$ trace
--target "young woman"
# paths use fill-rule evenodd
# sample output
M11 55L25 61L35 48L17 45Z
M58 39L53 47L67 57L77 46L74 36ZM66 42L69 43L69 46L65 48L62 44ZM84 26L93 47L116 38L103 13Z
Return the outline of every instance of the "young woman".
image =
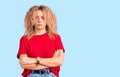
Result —
M20 42L20 44L17 56L19 59L20 64L23 69L24 69L23 74L22 72L23 77L59 77L60 66L63 64L64 58L64 48L61 40L60 35L57 34L56 29L56 18L53 12L49 7L42 5L40 6L34 6L29 9L25 17L25 26L26 30L25 34L21 37Z

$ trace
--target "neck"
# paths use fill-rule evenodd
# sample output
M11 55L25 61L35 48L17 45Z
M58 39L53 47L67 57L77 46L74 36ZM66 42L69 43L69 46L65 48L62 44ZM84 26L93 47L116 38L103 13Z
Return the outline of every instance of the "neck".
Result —
M36 28L35 33L35 35L41 35L47 32L45 31L47 30L37 30Z

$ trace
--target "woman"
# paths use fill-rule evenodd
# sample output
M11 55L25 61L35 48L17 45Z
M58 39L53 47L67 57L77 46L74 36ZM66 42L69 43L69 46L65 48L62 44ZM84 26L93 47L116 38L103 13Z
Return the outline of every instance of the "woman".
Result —
M25 17L25 26L26 30L25 34L21 37L20 41L20 45L17 56L19 59L21 67L24 69L23 74L22 72L23 77L59 77L60 66L63 64L64 58L64 48L60 37L56 32L56 19L54 14L50 8L46 6L42 5L40 6L34 6L29 9Z

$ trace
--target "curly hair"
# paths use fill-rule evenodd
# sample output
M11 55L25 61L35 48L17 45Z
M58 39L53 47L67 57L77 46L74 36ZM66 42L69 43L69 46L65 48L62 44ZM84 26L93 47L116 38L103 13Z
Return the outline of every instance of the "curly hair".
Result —
M34 12L40 10L43 12L43 15L46 20L46 31L51 38L54 38L54 34L58 33L56 32L57 26L57 21L55 15L52 10L48 7L43 5L39 6L35 5L36 6L31 7L26 14L25 19L25 29L26 27L25 35L26 35L28 39L32 37L35 32L35 27L34 27L32 22L33 18L34 14L35 16Z

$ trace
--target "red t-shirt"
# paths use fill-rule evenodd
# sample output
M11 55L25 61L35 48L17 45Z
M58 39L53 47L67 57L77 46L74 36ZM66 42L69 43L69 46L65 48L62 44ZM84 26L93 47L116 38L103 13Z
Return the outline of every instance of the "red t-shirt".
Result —
M44 58L48 58L52 57L55 51L55 50L62 49L63 49L64 52L64 48L60 37L58 34L55 34L55 39L50 39L49 35L46 33L45 33L41 35L35 35L33 36L29 39L26 38L26 36L23 36L20 40L20 45L19 50L17 56L19 59L19 55L23 54L27 54L29 57L34 58L39 57ZM60 66L56 67L48 68L58 77L59 77ZM24 69L23 74L22 72L23 77L26 77L31 71L32 70Z

